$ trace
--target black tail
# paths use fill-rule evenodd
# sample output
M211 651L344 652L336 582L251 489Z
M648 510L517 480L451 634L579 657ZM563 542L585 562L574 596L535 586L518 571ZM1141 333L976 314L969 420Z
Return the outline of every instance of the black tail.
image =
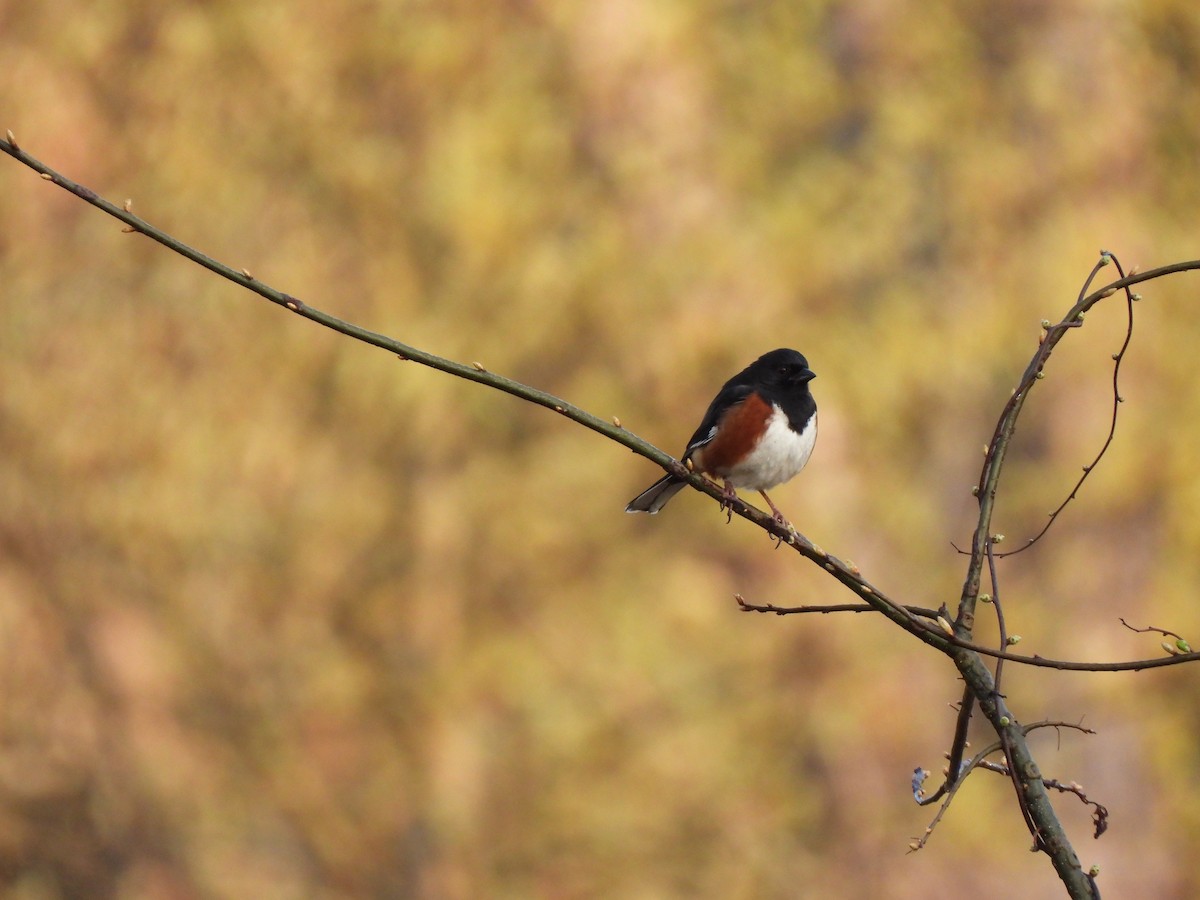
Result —
M651 514L655 514L661 510L671 498L685 486L686 482L668 475L660 479L628 503L625 510L627 513L644 512Z

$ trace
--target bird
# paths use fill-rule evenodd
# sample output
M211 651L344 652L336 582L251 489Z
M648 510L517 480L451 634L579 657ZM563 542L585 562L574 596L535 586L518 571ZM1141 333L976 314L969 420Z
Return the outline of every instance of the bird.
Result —
M776 521L783 526L791 525L765 491L794 478L806 466L814 448L817 432L817 407L808 385L816 377L805 356L796 350L783 348L767 352L726 382L711 403L688 444L681 460L697 471L723 480L725 508L735 499L737 487L758 491L769 505ZM631 500L625 512L657 514L686 484L685 480L669 473Z

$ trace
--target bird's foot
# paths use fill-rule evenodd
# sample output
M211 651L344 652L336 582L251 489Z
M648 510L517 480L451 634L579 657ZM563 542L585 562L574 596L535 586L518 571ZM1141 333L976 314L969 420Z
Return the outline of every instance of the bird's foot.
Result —
M722 497L719 507L727 513L727 524L731 523L733 504L738 498L734 486L727 480L723 480Z
M791 534L796 534L796 529L778 508L764 491L760 491L761 495L767 503L773 514L773 521L779 526L787 530Z

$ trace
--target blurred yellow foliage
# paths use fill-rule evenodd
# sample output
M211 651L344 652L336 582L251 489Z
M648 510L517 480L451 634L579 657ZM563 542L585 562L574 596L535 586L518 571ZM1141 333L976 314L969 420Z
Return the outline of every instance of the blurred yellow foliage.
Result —
M0 309L0 883L12 898L1060 897L1062 887L1029 843L1006 781L976 775L923 853L905 855L930 818L906 794L913 767L940 768L959 690L950 665L873 616L781 618L738 613L732 595L783 605L847 600L833 582L691 493L654 520L624 516L623 503L658 474L642 460L545 411L398 360L290 317L136 235L1 158ZM823 435L808 471L774 496L805 533L905 603L956 602L981 448L1036 343L1039 322L1067 309L1101 246L1144 268L1199 255L1200 119L1200 10L1193 4L984 3L502 2L79 4L0 5L1 120L32 154L222 260L345 319L547 389L676 452L727 374L776 345L803 349L817 371ZM1097 661L1156 655L1158 640L1121 629L1118 616L1200 637L1200 488L1190 422L1197 422L1195 275L1146 285L1123 383L1123 420L1111 454L1040 548L1002 564L1004 609L1030 653ZM1066 675L1008 669L1009 703L1027 718L1082 719L1100 734L1035 742L1046 774L1079 781L1113 813L1109 834L1093 844L1086 809L1068 796L1057 803L1083 860L1115 896L1196 896L1199 689L1191 668L1136 675ZM1054 356L1014 446L996 526L1014 541L1037 530L1103 438L1123 308L1113 297Z

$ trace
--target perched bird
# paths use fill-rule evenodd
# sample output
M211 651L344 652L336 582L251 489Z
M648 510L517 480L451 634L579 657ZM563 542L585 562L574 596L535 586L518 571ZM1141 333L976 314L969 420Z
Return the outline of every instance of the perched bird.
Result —
M809 382L816 377L803 354L791 349L778 349L765 354L725 383L708 408L681 458L699 472L722 479L726 503L736 498L735 488L755 489L764 497L779 524L788 525L787 520L765 492L797 475L809 461L817 435L817 413L815 401L809 389ZM629 502L625 512L657 513L687 483L675 475L666 475Z

